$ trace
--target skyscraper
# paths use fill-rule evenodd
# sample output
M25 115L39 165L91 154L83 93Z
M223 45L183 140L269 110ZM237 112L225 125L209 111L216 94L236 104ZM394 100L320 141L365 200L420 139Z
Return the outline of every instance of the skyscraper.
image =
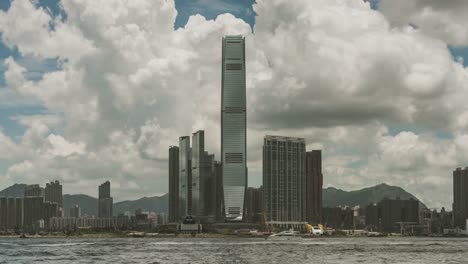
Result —
M57 203L58 207L57 211L56 216L60 217L62 216L63 208L63 206L62 185L58 182L60 181L54 181L56 182L51 182L46 184L45 191L44 190L45 196L45 201L48 202Z
M453 206L453 212L455 221L455 225L458 227L464 228L466 223L466 219L468 219L468 167L464 168L465 169L457 168L453 173L453 193L454 197Z
M265 136L263 150L263 180L264 204L267 221L278 221L282 222L295 221L305 221L306 217L305 190L306 192L305 163L305 140L301 138L296 138L276 136Z
M247 170L246 163L247 159L246 144L246 81L245 58L245 39L241 36L227 36L223 38L222 47L222 89L221 112L221 155L223 182L225 211L226 219L229 220L241 221L243 216L243 209L245 192L247 184Z
M191 215L191 172L191 159L190 136L183 136L179 138L179 215L182 219L186 216Z
M170 146L169 151L169 222L175 222L179 220L179 162L179 147L175 146Z
M113 215L113 199L110 194L110 183L111 182L107 181L102 184L99 187L98 213L98 217L101 218L111 218Z
M74 205L70 208L70 217L75 218L80 218L81 216L81 209L79 205L76 204Z
M322 167L321 150L313 150L306 153L306 220L310 223L317 224L321 222L322 200L322 188L323 182Z
M205 158L204 143L204 131L200 130L192 134L191 167L192 172L191 183L191 196L192 206L191 210L193 216L200 216L204 214L204 201L203 197L204 191L204 182L206 175L206 170L204 162Z

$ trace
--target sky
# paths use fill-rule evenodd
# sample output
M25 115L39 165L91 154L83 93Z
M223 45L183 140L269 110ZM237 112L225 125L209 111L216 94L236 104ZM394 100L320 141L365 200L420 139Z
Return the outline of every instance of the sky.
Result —
M116 201L165 194L168 186L168 146L178 144L178 137L205 129L207 150L220 157L220 89L221 38L228 34L240 34L246 37L247 77L247 121L249 186L260 186L262 179L262 138L268 134L306 138L307 150L322 149L324 184L349 191L383 183L399 186L415 195L430 207L452 207L452 170L468 165L468 106L465 99L468 95L468 2L463 0L374 0L367 2L360 0L257 0L236 1L220 0L143 0L133 1L111 0L48 0L26 1L0 1L0 190L14 183L44 183L56 179L62 182L65 193L81 193L97 196L97 185L106 180L112 181L112 194Z

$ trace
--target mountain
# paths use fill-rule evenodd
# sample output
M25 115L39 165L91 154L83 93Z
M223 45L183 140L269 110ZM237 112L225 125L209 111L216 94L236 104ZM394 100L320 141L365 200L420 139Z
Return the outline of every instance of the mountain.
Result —
M98 208L98 199L87 195L81 194L69 195L71 194L64 194L63 197L64 213L67 218L70 214L70 209L73 205L77 204L80 206L82 215L93 215L97 216Z
M114 203L114 207L113 209L115 215L129 211L133 213L136 209L140 208L146 211L163 212L168 213L168 194L164 195L159 197L158 196L150 197L144 197L137 200L131 201L125 201Z
M23 198L24 194L24 191L27 185L25 184L15 184L1 191L0 192L0 196L8 197Z
M330 187L323 189L323 207L350 206L361 205L359 206L364 207L371 203L376 203L380 202L384 198L391 198L409 199L411 198L419 201L421 208L427 208L422 202L413 195L407 192L403 189L396 186L391 186L383 183L378 185L371 187L353 191L346 191Z
M123 201L114 203L113 210L113 214L116 215L130 211L132 214L137 209L141 208L143 211L166 212L168 211L168 196L167 194L160 197L156 196L152 197L144 197L137 200L129 201ZM64 204L65 216L69 216L69 211L72 206L76 204L80 206L81 210L81 214L93 215L97 216L98 212L98 199L90 196L81 194L71 195L66 194L63 196L64 200Z
M323 189L323 207L350 206L361 205L359 206L364 207L371 203L376 203L380 201L384 198L396 198L407 199L412 198L419 201L416 197L399 187L385 184L381 184L375 186L354 191L346 191L330 187ZM162 196L145 197L135 200L129 200L114 203L114 216L129 211L132 213L140 207L143 211L168 212L168 193ZM82 215L93 215L97 216L98 202L97 198L81 194L65 194L63 197L65 216L69 216L70 207L77 203L81 208ZM15 197L23 197L25 184L14 184L0 192L0 196ZM424 204L420 202L420 208L427 208Z

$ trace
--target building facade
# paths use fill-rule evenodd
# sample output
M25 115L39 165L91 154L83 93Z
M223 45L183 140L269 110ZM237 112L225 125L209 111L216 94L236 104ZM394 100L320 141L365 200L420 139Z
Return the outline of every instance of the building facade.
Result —
M48 202L57 203L58 207L56 215L58 217L62 217L63 215L63 204L62 185L58 182L60 181L57 181L53 182L47 183L44 191L45 201Z
M183 136L179 138L179 217L184 218L187 216L192 214L191 209L191 182L191 159L190 136Z
M25 188L24 193L24 197L43 197L44 195L44 189L42 188L37 184L32 184L34 185L27 185Z
M170 146L169 151L169 209L169 222L175 222L180 219L179 212L179 147L175 146Z
M226 220L241 221L242 219L245 192L247 184L247 168L246 163L247 159L246 142L246 88L245 39L241 36L225 36L222 42L222 88L221 111L221 155L223 182L225 212Z
M322 164L321 150L313 150L306 153L306 221L313 224L317 224L321 222L322 204L322 187L323 183Z
M38 229L40 225L37 221L45 219L44 218L44 201L43 197L39 196L29 196L24 198L23 205L23 225L26 230L33 230Z
M79 205L77 204L73 205L70 209L70 217L75 218L80 218L81 216L81 209Z
M99 187L98 191L99 195L98 204L98 217L101 218L111 218L113 215L113 197L112 199L111 194L110 189L111 191L110 183L111 182L107 181L102 184Z
M263 187L257 188L249 187L246 192L245 205L245 218L246 222L251 223L262 223L264 214L263 216L264 211L263 206Z
M457 168L453 173L453 205L454 223L456 227L465 228L466 223L466 219L468 219L468 167L463 168Z
M366 207L366 226L372 230L378 230L386 232L400 232L400 224L419 224L419 201L412 199L388 199L386 198L376 204L371 204Z
M306 221L306 198L305 194L306 190L305 141L303 138L297 138L277 136L265 136L263 148L263 172L264 204L267 221L285 222L288 221Z

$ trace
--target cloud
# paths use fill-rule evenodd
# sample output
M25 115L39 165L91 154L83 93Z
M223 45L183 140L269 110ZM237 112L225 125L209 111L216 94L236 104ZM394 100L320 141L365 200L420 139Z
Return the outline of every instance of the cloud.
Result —
M389 20L393 24L397 26L406 26L410 24L416 27L423 32L429 35L443 40L450 44L458 46L468 45L468 30L466 26L468 22L466 14L468 11L468 3L463 0L440 1L436 0L415 0L411 1L399 0L381 0L379 3L379 9Z
M0 27L6 43L19 49L21 53L41 58L59 58L62 67L46 74L39 80L28 80L25 68L12 58L7 59L6 81L8 88L26 97L36 98L48 111L47 116L19 117L15 119L28 128L18 142L0 135L0 144L14 153L14 164L7 169L2 185L18 182L42 183L54 179L62 180L66 192L80 192L95 195L97 184L108 179L112 181L113 194L118 200L165 193L167 189L167 155L169 145L178 145L178 137L203 128L206 132L206 146L219 160L220 138L220 88L221 38L227 34L243 34L246 38L248 106L248 150L249 184L261 185L262 137L267 134L305 137L309 148L323 148L325 184L347 189L355 189L384 182L402 186L432 206L451 205L449 176L454 168L463 164L468 146L468 110L464 101L467 95L468 70L453 60L445 42L424 31L406 27L397 27L385 16L373 10L363 1L304 0L296 1L257 1L253 8L257 16L253 34L248 24L230 14L223 14L211 21L200 15L191 16L184 28L173 29L177 12L173 1L148 1L71 0L62 2L67 20L54 19L29 1L14 1L9 11L0 13L0 25L14 25L18 32ZM390 133L392 126L416 127L418 131L403 131L397 134ZM436 131L448 131L453 137L441 140ZM74 43L62 42L68 35ZM63 132L53 131L56 126L63 128ZM18 13L27 21L17 21Z

